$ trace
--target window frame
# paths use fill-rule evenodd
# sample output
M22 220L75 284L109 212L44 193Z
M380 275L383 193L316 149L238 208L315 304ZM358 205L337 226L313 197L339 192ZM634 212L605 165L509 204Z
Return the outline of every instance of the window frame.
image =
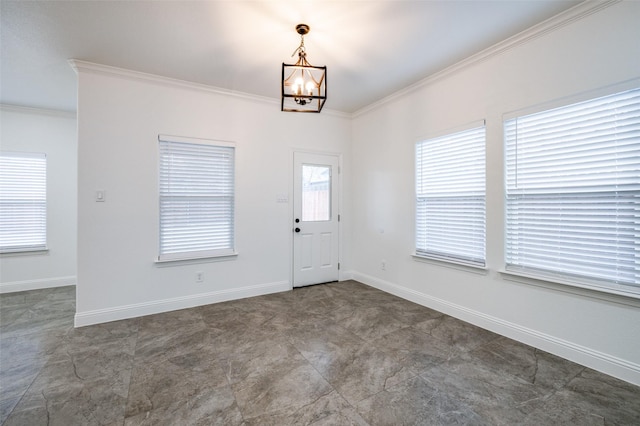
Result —
M167 135L159 134L158 139L158 222L158 255L154 263L161 264L185 261L191 261L222 260L237 256L236 245L236 159L237 152L236 145L234 142ZM220 249L192 250L173 252L163 252L162 239L162 233L163 223L162 212L163 198L171 196L163 196L162 191L162 149L161 147L163 143L171 143L195 147L200 146L226 149L230 149L232 158L230 169L230 182L231 195L226 197L231 197L231 203L229 208L231 212L230 219L230 246ZM208 198L222 197L219 195L214 196L203 197ZM191 197L197 199L197 196Z
M431 261L445 265L449 265L466 269L485 271L487 267L486 250L486 206L487 190L486 159L486 120L478 120L455 128L432 134L427 137L421 138L414 144L414 249L412 256L419 261ZM458 256L449 253L432 250L421 249L418 239L420 238L419 223L419 206L421 197L419 193L419 181L421 174L421 167L419 163L419 152L421 145L429 143L470 134L482 131L482 147L478 148L482 154L482 166L480 167L482 176L482 227L481 238L482 242L480 246L482 255L478 257ZM456 198L468 198L468 194ZM422 167L428 167L425 163Z
M33 233L37 234L37 244L34 239L31 243L16 244L4 246L0 245L0 255L14 255L35 253L48 251L48 199L47 195L48 185L48 159L46 153L36 152L1 151L0 157L9 157L18 158L24 160L28 159L41 161L43 165L38 175L30 174L29 177L33 179L38 179L40 187L37 191L45 198L35 197L28 197L22 193L20 204L31 203L41 205L36 213L41 216L37 226L33 226L31 229ZM25 176L22 176L5 188L9 190L18 189L25 181ZM2 207L2 197L0 194L0 210ZM28 167L32 172L35 164ZM14 199L13 205L19 200ZM0 179L4 180L4 175Z
M574 96L564 98L504 114L502 119L504 158L503 162L504 170L504 188L503 192L504 198L504 242L503 246L504 266L500 271L507 279L519 281L518 277L533 282L543 282L568 286L567 289L576 289L576 291L590 291L594 294L624 296L640 300L640 284L621 284L599 278L539 269L509 264L509 218L508 177L509 173L508 158L508 145L507 122L518 118L522 118L538 114L547 113L564 108L574 107L579 104L598 100L605 97L618 95L628 91L640 89L640 80L635 79L626 82L590 91Z

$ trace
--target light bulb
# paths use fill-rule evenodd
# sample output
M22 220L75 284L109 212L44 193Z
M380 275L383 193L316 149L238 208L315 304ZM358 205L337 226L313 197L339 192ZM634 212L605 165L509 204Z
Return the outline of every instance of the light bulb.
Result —
M293 93L296 95L301 95L304 89L304 81L302 77L298 77L294 82L293 87L292 85Z
M312 95L313 93L314 86L313 82L309 81L308 83L307 81L306 87L308 94L308 95Z

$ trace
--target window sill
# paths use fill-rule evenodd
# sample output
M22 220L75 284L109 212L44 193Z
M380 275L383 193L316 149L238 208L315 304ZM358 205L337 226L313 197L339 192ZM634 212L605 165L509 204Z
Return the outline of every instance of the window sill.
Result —
M206 263L227 261L236 259L239 253L235 252L229 254L219 255L215 255L199 257L180 258L170 259L162 259L164 260L155 259L154 262L157 267L162 267L183 265L188 264L197 264Z
M46 255L50 252L48 248L39 248L37 249L29 249L10 251L0 252L0 257L14 257L27 256Z
M458 270L477 274L486 275L488 272L488 268L481 266L477 266L460 262L442 260L412 253L411 255L415 261L419 262L426 263Z
M534 274L528 274L523 272L509 271L503 269L498 271L505 280L518 283L540 287L553 290L605 301L640 308L640 294L633 293L586 284L582 284L554 277L537 276Z

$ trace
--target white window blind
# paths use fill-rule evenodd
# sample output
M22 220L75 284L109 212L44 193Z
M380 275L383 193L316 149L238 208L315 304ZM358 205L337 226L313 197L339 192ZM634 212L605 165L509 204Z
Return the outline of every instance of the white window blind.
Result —
M581 285L592 286L640 295L640 88L505 121L506 155L506 216L506 269Z
M159 261L220 256L234 254L234 161L235 147L226 145L216 145L213 141L209 144L178 141L162 136L160 140L160 250Z
M14 252L43 250L47 249L46 230L46 155L41 153L23 153L1 152L0 157L0 252Z
M416 146L416 255L477 266L485 267L485 128L484 123L482 126L436 138L418 142Z

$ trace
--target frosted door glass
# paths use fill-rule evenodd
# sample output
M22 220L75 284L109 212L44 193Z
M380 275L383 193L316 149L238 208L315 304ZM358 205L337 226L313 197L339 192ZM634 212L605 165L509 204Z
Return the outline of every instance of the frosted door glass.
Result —
M302 165L302 221L327 221L331 220L331 167L327 166L311 165Z

